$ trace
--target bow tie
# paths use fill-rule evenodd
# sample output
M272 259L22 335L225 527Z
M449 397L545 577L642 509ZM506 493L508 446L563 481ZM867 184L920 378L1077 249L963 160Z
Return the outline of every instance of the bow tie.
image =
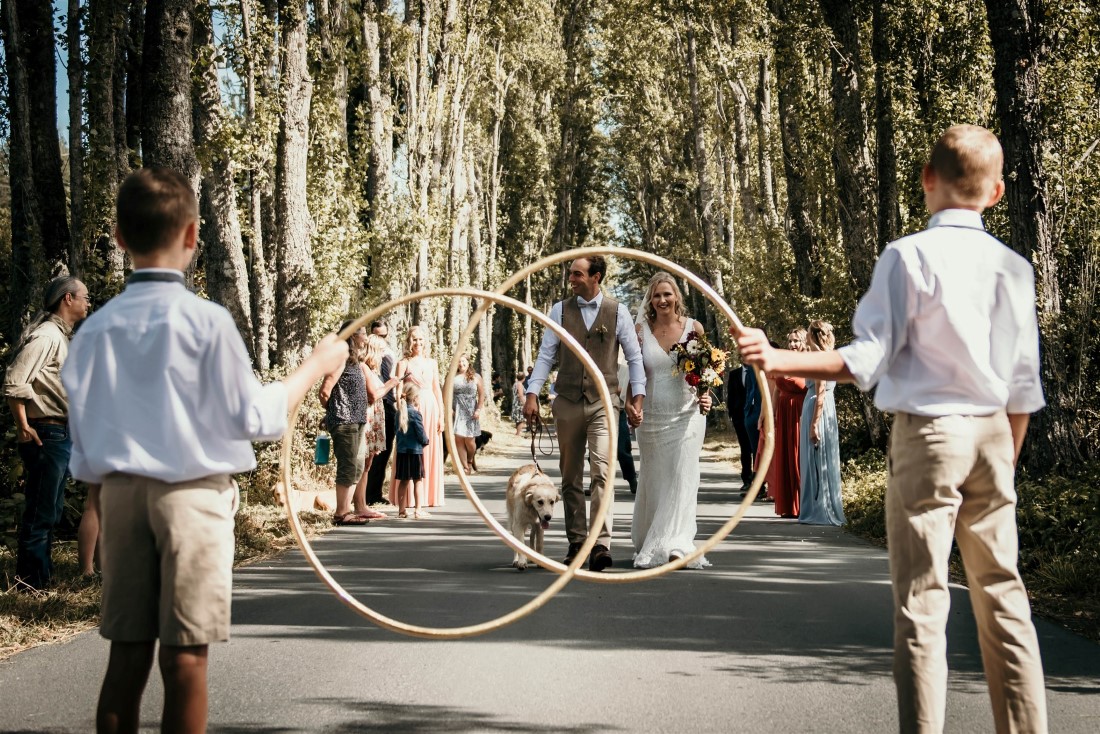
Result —
M587 301L581 297L577 296L577 304L579 308L584 309L588 308L595 309L599 308L599 304L597 300Z

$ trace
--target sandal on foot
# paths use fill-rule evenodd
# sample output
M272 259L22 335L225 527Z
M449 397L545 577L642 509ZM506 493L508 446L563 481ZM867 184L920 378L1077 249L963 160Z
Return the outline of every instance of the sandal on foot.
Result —
M416 510L413 514L414 519L428 519L432 517L430 513L424 510Z
M352 512L341 515L334 515L333 522L334 526L360 526L368 524L369 520Z
M410 517L409 516L406 511L400 511L397 515L398 520L399 519L407 519Z

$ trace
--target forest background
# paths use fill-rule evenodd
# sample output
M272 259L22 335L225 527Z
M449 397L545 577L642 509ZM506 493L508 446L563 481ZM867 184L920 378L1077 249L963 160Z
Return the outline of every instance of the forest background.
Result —
M285 374L321 334L395 296L439 286L488 287L546 254L588 245L633 247L668 257L704 277L751 324L762 325L775 338L815 317L830 320L844 343L853 308L885 243L926 225L919 173L930 145L950 123L979 123L996 131L1005 149L1006 200L986 215L990 230L1036 266L1047 408L1033 418L1021 466L1022 565L1054 593L1095 599L1100 589L1100 495L1097 482L1100 341L1096 340L1100 249L1100 12L1083 0L275 0L0 0L4 58L0 118L0 347L7 351L34 309L49 278L63 269L84 279L97 305L121 290L128 264L112 243L114 195L123 176L140 165L171 165L191 179L201 200L201 251L189 277L195 290L229 308L264 379ZM539 334L529 318L497 308L482 322L471 345L454 344L475 304L456 299L421 301L388 316L395 334L411 323L429 323L434 355L444 364L456 349L470 349L487 382L495 371L505 379L531 361ZM852 488L848 499L853 528L881 536L882 459L889 419L850 387L838 391ZM11 545L21 495L11 416L4 412L0 460L0 532ZM542 311L563 294L562 270L554 267L532 275L511 294ZM615 294L636 300L648 273L631 261L615 260L609 281ZM725 327L694 291L688 308L720 340Z

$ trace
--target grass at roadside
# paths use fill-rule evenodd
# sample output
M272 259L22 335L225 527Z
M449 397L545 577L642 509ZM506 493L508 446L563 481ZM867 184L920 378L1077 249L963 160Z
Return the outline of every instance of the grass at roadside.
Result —
M98 625L100 597L100 579L83 577L79 572L75 541L56 543L54 549L55 585L47 592L19 593L15 580L15 553L0 547L0 660L29 647L65 640L77 633ZM236 540L235 563L239 565L269 557L295 543L285 510L273 504L256 502L242 505L236 517ZM300 515L307 534L315 535L331 527L331 513L304 512Z
M86 578L80 575L75 541L56 542L53 552L56 585L47 592L19 593L15 587L15 551L0 544L0 660L33 646L66 640L79 632L96 627L99 619L100 585L98 578ZM277 479L275 471L280 445L274 442L259 451L260 468L240 478L242 487L242 505L236 517L235 565L254 563L277 554L295 543L285 508L275 505L270 489ZM487 467L498 457L519 446L523 439L513 436L514 426L490 418L482 422L495 437L477 456ZM333 466L316 467L306 464L298 467L298 488L310 490L331 488ZM331 528L332 512L303 512L300 516L307 535L313 537ZM298 450L304 456L313 455L309 435L302 430Z

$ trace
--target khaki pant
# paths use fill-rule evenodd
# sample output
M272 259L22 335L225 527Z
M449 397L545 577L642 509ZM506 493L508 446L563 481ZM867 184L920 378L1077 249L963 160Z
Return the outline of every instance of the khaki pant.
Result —
M614 455L616 448L611 446L605 416L605 408L601 402L571 401L559 395L552 406L560 455L559 466L562 477L561 493L565 511L565 522L568 541L572 543L582 543L590 531L586 513L586 499L584 493L584 459L587 446L591 487L591 518L596 516L603 501L609 504L603 527L590 530L598 533L597 543L610 549L614 504L614 486L605 487L605 478L610 456ZM617 420L617 415L611 415L612 421Z
M237 486L227 474L170 484L149 478L117 473L106 476L100 492L101 516L100 553L103 571L101 635L116 642L149 642L159 638L162 644L177 646L203 645L229 639L234 547L234 516L238 502Z
M1007 416L1002 412L992 416L950 416L931 418L898 413L891 434L886 514L895 614L894 676L898 692L899 718L901 732L943 732L947 683L946 628L949 610L948 563L953 535L957 541L966 570L997 732L1047 732L1046 704L1043 671L1026 591L1017 569L1018 545L1012 440Z

